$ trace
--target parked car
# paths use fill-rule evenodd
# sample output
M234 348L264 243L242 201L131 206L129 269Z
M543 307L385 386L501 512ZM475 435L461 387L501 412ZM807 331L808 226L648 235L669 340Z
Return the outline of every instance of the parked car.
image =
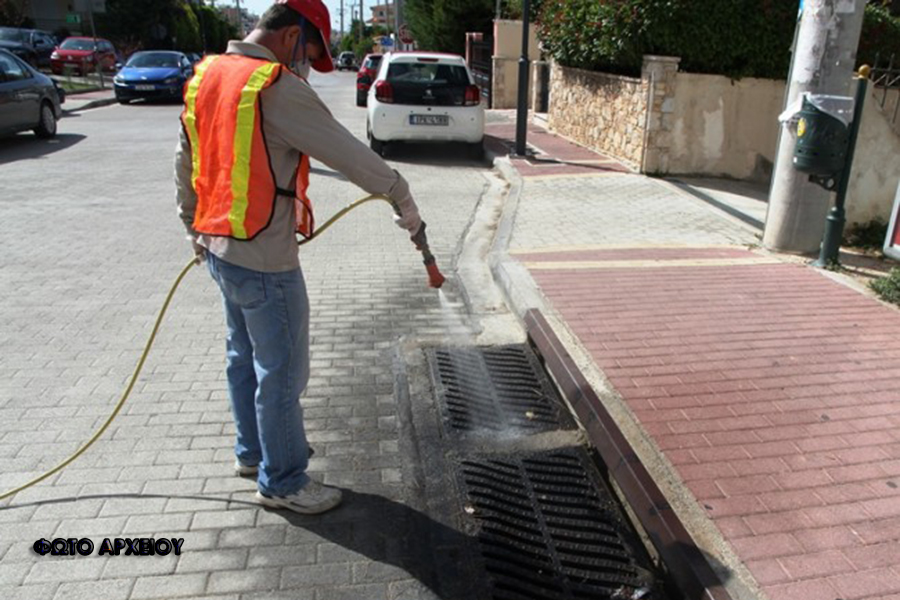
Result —
M86 37L68 37L51 53L51 69L54 74L62 74L67 67L75 73L81 75L95 71L98 66L105 71L114 71L117 63L117 53L112 43L107 40L98 38L95 43L94 38Z
M350 70L356 70L356 58L354 53L350 51L343 51L338 57L336 63L336 68L340 71L345 69Z
M198 53L186 53L186 55L193 66L194 65L198 63L202 61L202 56Z
M181 99L185 82L193 75L193 67L189 58L184 53L173 51L142 51L133 54L113 79L115 96L119 103L125 104L135 99Z
M365 106L368 91L377 74L382 58L382 54L367 54L364 59L357 75L357 93L356 104L360 107Z
M33 66L39 67L50 65L50 56L56 44L54 38L49 34L40 30L5 27L0 27L0 48L6 49Z
M32 129L37 136L47 138L55 136L57 131L57 122L61 115L59 96L53 81L23 60L8 51L0 49L0 134L6 135Z
M467 144L471 155L477 158L483 155L484 113L480 92L463 58L459 55L425 52L397 52L384 55L376 78L368 93L367 107L367 134L372 150L384 155L388 143L401 141L463 142Z

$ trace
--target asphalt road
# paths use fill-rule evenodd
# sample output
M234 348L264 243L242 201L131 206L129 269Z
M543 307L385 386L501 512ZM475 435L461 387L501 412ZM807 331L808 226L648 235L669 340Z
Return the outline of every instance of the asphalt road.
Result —
M0 503L0 589L2 598L169 598L177 596L254 597L255 593L282 592L293 599L431 597L429 552L417 546L430 518L418 509L414 444L405 421L402 355L469 332L451 264L486 186L486 167L466 159L462 148L410 146L392 154L390 162L410 180L438 260L450 278L443 306L436 292L428 288L420 257L381 202L361 207L300 252L312 304L312 377L304 402L309 439L317 451L310 468L314 476L347 489L347 506L317 520L288 521L282 513L261 510L251 502L254 482L232 476L232 427L224 379L224 325L217 291L203 269L191 271L180 289L132 397L104 437L81 458L51 479ZM0 491L20 484L68 456L106 419L133 368L170 284L191 253L175 211L172 166L180 105L136 104L89 110L63 118L56 140L39 140L29 133L0 141L0 220L4 224L0 283ZM42 557L30 550L36 539L58 537L90 537L98 547L104 536L185 537L183 553L146 561L96 557L61 562L65 557ZM346 127L364 140L364 111L354 106L354 73L316 77L312 82ZM364 193L315 161L310 191L320 222Z

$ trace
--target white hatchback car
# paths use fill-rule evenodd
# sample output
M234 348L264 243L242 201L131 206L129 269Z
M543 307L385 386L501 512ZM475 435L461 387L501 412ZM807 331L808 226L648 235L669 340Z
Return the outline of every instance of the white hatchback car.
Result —
M481 102L481 94L463 58L459 55L417 51L386 53L383 58L374 82L370 88L367 105L367 132L371 149L384 156L387 143L395 141L438 142L462 142L467 144L471 156L479 158L483 155L484 108Z

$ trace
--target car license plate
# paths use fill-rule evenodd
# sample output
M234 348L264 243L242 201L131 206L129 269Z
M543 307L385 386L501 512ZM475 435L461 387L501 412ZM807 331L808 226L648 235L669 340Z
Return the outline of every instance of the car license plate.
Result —
M410 116L410 125L424 125L449 126L449 119L447 115L420 115L414 114Z
M143 84L145 85L136 85L135 88L138 91L151 91L155 90L155 86L153 85L149 85Z

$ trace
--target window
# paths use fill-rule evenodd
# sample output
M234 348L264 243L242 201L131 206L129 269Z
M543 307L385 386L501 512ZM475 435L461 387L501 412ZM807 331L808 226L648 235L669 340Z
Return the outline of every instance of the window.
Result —
M5 81L15 81L27 79L31 76L27 70L21 63L11 56L0 54L0 71L3 75L2 79Z
M95 49L93 41L86 39L72 38L68 38L60 45L61 49L72 50L85 50L89 51Z

